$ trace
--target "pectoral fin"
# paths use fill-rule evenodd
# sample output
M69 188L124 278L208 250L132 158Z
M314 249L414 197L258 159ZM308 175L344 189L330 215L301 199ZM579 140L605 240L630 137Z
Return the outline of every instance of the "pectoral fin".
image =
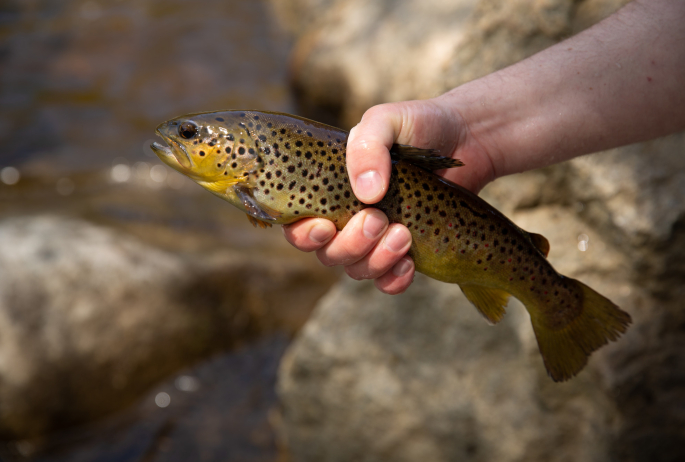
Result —
M267 226L271 226L271 222L277 220L282 214L282 213L258 202L253 194L252 189L242 184L238 184L232 187L237 196L242 202L249 219L256 226L258 225L263 228Z
M501 320L505 313L505 308L508 302L509 294L505 291L474 285L460 285L461 290L469 301L476 306L479 311L486 319L489 323L494 325Z
M271 225L273 224L259 220L248 214L246 214L247 217L250 223L255 227L259 226L260 228L265 229L273 226Z

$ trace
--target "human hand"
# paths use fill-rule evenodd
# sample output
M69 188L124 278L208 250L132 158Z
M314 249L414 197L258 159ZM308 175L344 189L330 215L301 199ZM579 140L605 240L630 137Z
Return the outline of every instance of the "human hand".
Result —
M494 178L494 170L484 150L471 136L461 114L456 110L452 95L448 94L432 100L384 104L368 109L361 121L351 132L347 144L347 166L353 190L358 199L367 204L374 204L381 200L388 188L391 169L389 148L395 143L435 149L445 156L461 158L466 167L437 172L475 192ZM403 293L412 282L414 274L414 262L405 255L411 244L411 234L407 228L397 223L389 224L386 216L377 209L368 208L354 216L341 232L336 233L335 225L328 220L315 218L305 219L283 227L286 240L302 251L316 251L321 262L328 266L343 265L347 274L355 279L375 279L375 286L384 293L393 294Z

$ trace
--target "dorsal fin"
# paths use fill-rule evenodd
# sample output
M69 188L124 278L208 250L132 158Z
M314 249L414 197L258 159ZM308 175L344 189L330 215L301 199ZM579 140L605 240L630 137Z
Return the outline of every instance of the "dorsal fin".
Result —
M547 239L543 236L539 234L533 233L528 233L529 236L534 246L546 257L548 256L550 249L550 245Z
M392 160L404 160L428 171L457 167L465 165L460 160L441 156L437 150L416 148L416 147L406 145L394 144L390 151Z

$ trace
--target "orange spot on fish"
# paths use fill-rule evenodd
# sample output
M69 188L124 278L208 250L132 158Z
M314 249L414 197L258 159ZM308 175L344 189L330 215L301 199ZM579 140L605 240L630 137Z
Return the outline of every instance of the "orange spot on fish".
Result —
M513 260L510 258L509 257L508 262L511 262Z
M450 228L454 227L453 226L452 223L449 223L448 226Z
M421 229L420 232L420 233L424 233L425 230Z
M531 276L530 280L535 280L535 276Z
M512 276L509 280L509 281L513 281L514 278Z
M407 204L406 208L409 209L412 207L408 205Z
M436 253L440 250L436 248L435 250L435 254Z

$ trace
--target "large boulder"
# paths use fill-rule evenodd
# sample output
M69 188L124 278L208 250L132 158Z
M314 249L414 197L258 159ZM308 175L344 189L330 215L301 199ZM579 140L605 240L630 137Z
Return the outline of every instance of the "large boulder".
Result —
M524 229L545 235L551 243L550 261L562 273L585 282L631 313L634 322L626 336L593 354L586 370L568 383L554 384L545 376L529 322L519 303L511 302L506 319L494 328L488 327L454 287L418 276L407 294L392 298L375 292L370 283L345 282L328 295L287 354L280 371L279 391L283 404L283 430L295 460L539 460L583 460L672 461L685 459L685 314L682 310L685 198L685 135L681 134L577 159L561 165L500 179L483 190L483 196ZM293 57L293 75L306 106L318 104L317 87L309 87L308 81L332 84L330 94L341 95L336 113L345 125L353 125L367 106L380 102L429 96L512 63L589 26L617 9L624 1L517 0L510 2L483 1L470 3L469 15L458 22L444 44L450 51L443 56L440 71L425 89L417 90L409 68L415 64L396 52L406 46L418 55L432 52L425 41L408 42L403 33L383 33L407 4L399 2L373 3L389 21L371 25L353 20L365 10L356 1L340 1L305 30ZM417 9L409 27L440 30L451 16ZM385 61L367 58L386 50ZM327 19L335 12L346 16L337 22ZM390 72L385 65L393 58L398 65ZM348 30L350 22L364 30Z
M628 0L452 0L427 0L420 2L409 0L390 0L369 2L364 0L274 0L272 4L283 27L297 37L290 61L290 77L301 112L313 118L335 123L347 128L354 126L368 107L385 102L433 97L463 83L509 65L545 48L570 35L590 26L625 4Z
M282 332L292 335L336 275L329 272L321 273L302 260L273 255L268 258L224 249L206 253L181 254L156 248L124 233L78 219L41 215L0 220L0 439L27 438L98 418L127 406L158 381L177 370L217 352L228 350L269 333Z

